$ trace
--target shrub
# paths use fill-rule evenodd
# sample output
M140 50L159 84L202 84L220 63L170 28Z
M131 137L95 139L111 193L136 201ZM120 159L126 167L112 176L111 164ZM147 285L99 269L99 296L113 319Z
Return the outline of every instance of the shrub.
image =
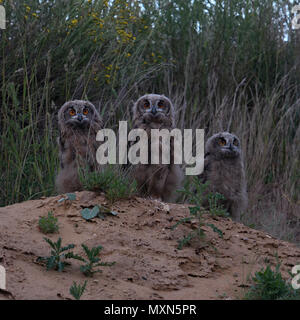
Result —
M249 291L245 294L245 299L252 300L300 300L300 292L292 288L291 284L284 280L280 272L280 264L277 264L274 271L269 264L265 269L263 268L259 271L255 273L255 275L252 279L253 284Z

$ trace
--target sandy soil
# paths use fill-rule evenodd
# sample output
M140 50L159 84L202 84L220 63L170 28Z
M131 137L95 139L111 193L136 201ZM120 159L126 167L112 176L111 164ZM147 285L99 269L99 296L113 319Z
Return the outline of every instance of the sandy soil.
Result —
M118 212L117 216L107 215L104 220L97 218L87 221L81 217L80 209L106 203L104 196L89 192L76 193L78 199L66 206L57 202L61 196L25 202L0 209L0 264L6 268L7 276L7 291L0 290L0 299L71 299L69 289L74 281L81 283L88 279L87 289L81 299L151 299L241 299L249 286L248 277L269 262L276 265L276 255L282 263L281 270L286 277L294 265L300 263L300 249L290 243L277 240L264 233L234 222L227 218L213 218L205 215L205 221L213 224L223 232L223 238L206 226L206 241L193 240L191 245L177 250L177 240L188 234L194 228L194 223L185 223L174 230L170 229L179 219L188 216L188 206L171 204L167 206L157 201L138 198L116 203L112 208ZM39 231L38 222L40 216L45 216L51 209L58 219L59 233L46 236L55 241L61 236L64 245L72 243L76 245L74 252L83 255L81 243L91 246L102 245L104 249L101 254L102 261L107 262L116 261L115 265L108 267L102 267L103 272L95 274L93 278L86 278L79 270L81 263L75 260L62 273L52 270L47 272L45 267L35 260L40 256L48 256L50 252L49 245L43 240L44 234Z

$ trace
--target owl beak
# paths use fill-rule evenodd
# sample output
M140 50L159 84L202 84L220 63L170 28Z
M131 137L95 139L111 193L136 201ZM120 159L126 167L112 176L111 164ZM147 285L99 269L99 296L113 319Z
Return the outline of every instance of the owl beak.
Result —
M82 114L78 114L77 116L77 120L81 122L83 119L83 118Z
M156 106L152 106L151 111L151 112L154 116L157 112L157 110Z

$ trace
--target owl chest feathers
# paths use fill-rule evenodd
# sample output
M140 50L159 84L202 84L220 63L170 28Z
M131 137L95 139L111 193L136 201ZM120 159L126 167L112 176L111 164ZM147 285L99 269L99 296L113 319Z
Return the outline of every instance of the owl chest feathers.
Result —
M96 155L97 144L96 139L96 134L92 131L80 132L73 130L61 134L60 141L60 146L62 154L62 161L64 164L68 164L79 159L92 159L94 162Z
M148 166L154 166L158 169L160 167L166 167L166 165L162 163L162 155L163 149L165 146L163 144L163 139L159 138L158 146L159 150L159 164L155 164L151 165L151 150L152 146L151 139L152 130L155 129L159 130L163 129L172 130L173 128L172 124L171 123L168 119L164 119L164 121L158 122L149 122L144 120L142 121L136 121L134 127L135 128L143 129L147 133L148 141ZM174 139L175 138L171 137L170 142L170 163L171 165L174 161Z
M212 191L218 192L224 195L226 199L230 199L239 198L242 193L245 192L245 181L243 165L242 161L238 158L239 159L223 159L218 161L214 161L210 162L207 174L207 179L214 190Z

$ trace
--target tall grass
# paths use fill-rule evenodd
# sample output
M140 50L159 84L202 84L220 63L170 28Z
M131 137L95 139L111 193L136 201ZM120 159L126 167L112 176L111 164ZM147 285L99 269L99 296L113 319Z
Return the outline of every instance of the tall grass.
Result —
M296 239L296 230L299 225L300 131L299 53L300 45L300 31L291 28L291 8L297 1L219 0L215 1L201 0L145 0L137 1L63 0L19 1L7 0L2 3L5 7L9 23L6 30L1 30L0 57L1 78L0 127L1 142L0 149L0 206L54 193L54 179L58 162L56 145L57 127L56 114L63 102L69 99L82 98L91 100L99 110L107 127L116 128L119 120L129 119L132 102L147 92L163 93L171 98L176 107L177 127L182 128L204 128L207 137L219 130L230 130L241 138L245 155L250 201L249 210L243 218L245 223L265 229L278 237Z

